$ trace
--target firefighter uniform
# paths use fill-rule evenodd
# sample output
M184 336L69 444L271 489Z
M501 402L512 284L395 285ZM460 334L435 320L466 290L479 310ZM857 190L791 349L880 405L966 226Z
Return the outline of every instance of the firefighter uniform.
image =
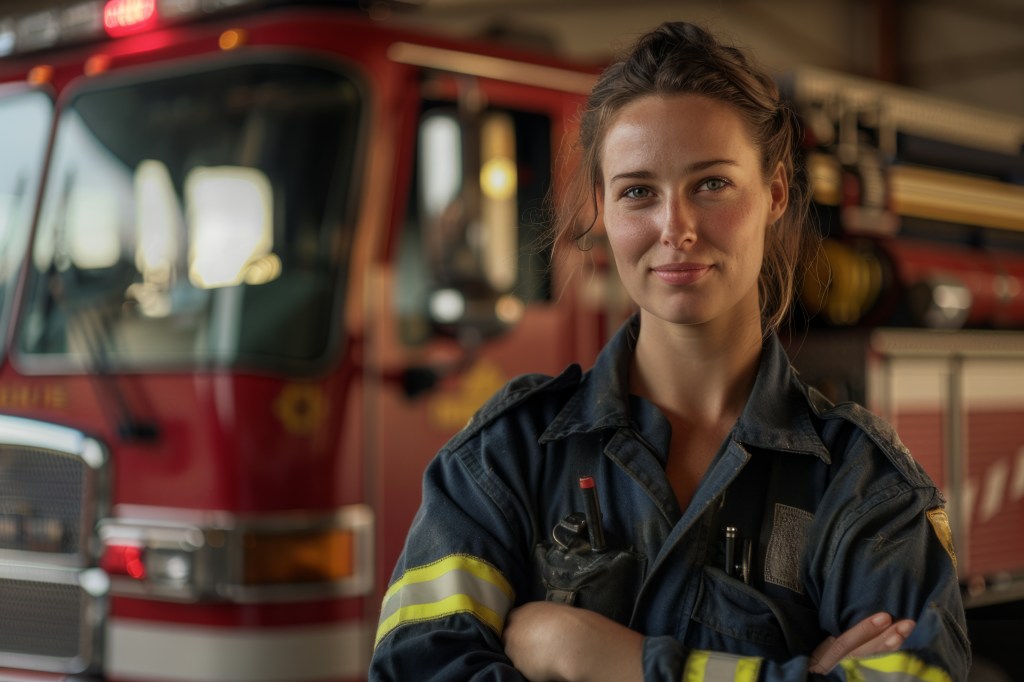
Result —
M666 419L654 405L628 392L628 372L639 320L633 317L611 341L588 373L573 365L557 378L529 375L509 382L441 451L425 473L423 501L383 602L370 674L372 680L522 680L502 651L501 633L509 610L526 601L551 599L598 611L644 634L643 663L645 680L772 681L809 679L959 681L966 679L970 658L953 551L941 495L887 424L853 403L834 405L798 380L778 339L767 339L750 399L685 510L680 508L664 471L671 431ZM918 624L899 652L844 661L826 678L808 674L808 654L828 635L837 635L879 610ZM601 511L605 550L591 551L578 479L592 476Z

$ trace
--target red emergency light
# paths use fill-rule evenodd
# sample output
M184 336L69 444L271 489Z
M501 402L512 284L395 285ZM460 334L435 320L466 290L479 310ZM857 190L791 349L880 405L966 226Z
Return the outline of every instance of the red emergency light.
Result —
M112 37L117 37L136 33L150 29L156 26L158 19L156 0L108 0L104 6L103 17L104 26L108 34Z
M138 580L146 577L146 568L144 558L144 551L142 547L135 545L109 545L105 550L99 565L109 574L114 575L127 576Z

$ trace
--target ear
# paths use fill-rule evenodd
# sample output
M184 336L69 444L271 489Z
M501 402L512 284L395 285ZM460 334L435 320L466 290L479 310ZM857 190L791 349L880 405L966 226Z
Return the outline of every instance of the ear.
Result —
M769 187L771 200L768 225L773 224L783 216L788 206L788 176L782 163L778 162L769 182Z

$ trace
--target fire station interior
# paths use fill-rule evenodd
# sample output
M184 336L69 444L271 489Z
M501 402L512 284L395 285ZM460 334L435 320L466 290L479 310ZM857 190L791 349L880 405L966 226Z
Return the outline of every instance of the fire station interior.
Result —
M640 0L625 5L615 0L411 0L380 11L392 22L419 26L456 35L489 35L549 49L581 59L605 60L610 52L627 46L634 37L661 21L679 19L704 23L752 50L767 69L779 74L801 66L815 66L901 84L994 110L1017 114L1024 112L1024 21L1019 3L1012 0L983 0L968 4L947 0L828 0L785 0L770 3L747 0L708 1Z
M499 364L559 345L550 327L530 328L521 348L502 346L525 314L563 297L541 244L548 225L534 218L557 177L561 109L515 110L518 83L469 127L454 95L467 74L389 54L376 60L420 69L416 107L399 126L408 149L362 139L375 76L300 61L254 66L244 60L203 73L202 58L164 70L149 83L129 66L110 89L85 87L45 100L47 59L84 62L101 80L110 64L83 59L89 40L18 54L19 17L32 16L34 39L45 40L47 12L69 18L78 4L214 13L223 9L240 21L293 4L276 0L0 0L0 71L15 58L33 66L26 101L5 109L5 99L25 84L0 82L0 335L7 343L0 352L0 680L177 680L175 671L148 677L169 632L168 652L200 650L204 636L177 626L205 619L240 629L216 643L247 642L247 627L362 618L357 642L367 659L388 573L410 522L424 463L506 379ZM842 160L842 130L834 134L836 154L808 154L825 241L822 253L838 276L832 291L803 292L821 303L799 322L821 333L800 338L799 372L835 401L851 399L902 415L897 428L909 444L924 443L921 465L959 491L952 535L974 530L960 564L982 568L960 587L969 604L969 636L980 645L969 682L1024 681L1024 425L1024 2L1008 0L319 0L317 10L345 5L378 26L508 47L587 67L586 79L645 31L665 20L694 20L749 51L797 97L809 72L807 125L842 128L829 100L863 92L908 93L908 109L950 104L899 141L920 165L886 164L887 120L868 104L853 122L877 137ZM214 582L260 562L229 554L252 546L269 554L343 547L323 616L305 584L293 614L286 587ZM303 470L322 477L281 497L298 508L346 475L354 479L336 513L251 520L229 504L280 488ZM55 518L29 519L48 495L46 474L30 471L30 458L53 444L80 448L92 471ZM967 397L1004 419L980 423L988 459L955 464L967 446L966 417L899 412L904 402L967 411ZM64 637L68 654L53 649L47 616L35 613L41 594L58 582L85 624ZM470 183L486 206L489 234L422 229L421 222L442 223ZM616 329L630 303L621 289L580 288L594 328ZM168 507L191 465L204 472L198 485L229 490L222 509L194 497L163 519L144 515ZM160 449L175 438L194 448L238 447L205 470L194 452L177 459ZM145 506L116 465L130 459L161 505ZM98 491L112 498L127 491L132 503L81 514L77 497ZM225 216L257 228L184 245ZM132 427L119 431L81 395L108 397ZM404 472L406 448L426 443L415 473L387 491L381 481ZM243 679L214 666L197 654L193 679ZM55 440L36 438L29 421L70 421ZM841 172L862 182L856 211L846 211ZM454 169L474 144L495 157L466 172ZM41 151L31 166L7 172L4 163L35 143ZM394 192L393 205L356 219L366 197ZM110 453L93 454L89 418L108 430ZM359 324L368 329L365 348L335 342ZM262 456L260 441L296 448L278 460ZM378 244L358 231L385 223L393 233ZM135 399L170 385L166 425L158 398ZM68 574L110 572L95 589ZM366 265L374 248L388 254L390 270ZM845 224L878 223L842 243ZM604 287L607 259L587 275ZM253 647L281 647L261 630ZM443 265L455 273L441 286L432 278ZM315 679L362 679L358 670ZM181 368L197 368L194 377L173 383ZM899 301L879 292L899 284ZM344 597L373 604L358 612ZM836 89L815 101L814 87ZM584 96L568 85L558 97ZM897 219L883 202L900 203ZM3 128L22 129L8 141Z
M625 3L615 0L413 0L372 9L383 21L459 36L480 36L600 63L659 21L679 19L701 22L751 49L769 70L780 75L808 65L909 87L958 102L1016 116L1024 115L1024 8L1015 0L981 0L967 4L951 0L785 0L769 3L756 0L707 1L641 0ZM971 637L988 642L984 651L1011 651L1024 633L1024 602L973 610ZM1024 669L1009 652L993 665L982 655L974 665L973 681L1024 679ZM1024 139L1016 139L1017 149L1024 149Z
M1024 8L1014 0L981 0L967 4L949 0L853 0L760 2L756 0L695 1L646 0L624 3L614 0L416 0L380 11L392 21L458 35L487 35L600 62L613 51L625 47L637 35L660 21L678 19L702 22L752 49L769 70L780 74L809 65L915 88L944 98L1015 116L1024 115ZM987 642L972 671L973 681L1024 679L1024 670L1013 651L1024 632L1024 609L1019 602L972 610L971 638ZM1016 139L1017 149L1024 149L1024 139Z
M1024 116L1024 8L1014 0L982 0L968 4L950 0L836 0L785 0L770 3L755 0L695 1L646 0L624 3L614 0L415 0L377 9L385 20L455 35L492 37L600 63L615 51L627 46L634 37L661 21L677 19L697 21L719 31L752 50L769 70L780 75L801 67L812 66L910 87L944 98L1011 115ZM971 637L993 644L984 651L1011 651L1024 633L1024 608L1018 603L973 610ZM1013 654L1006 654L991 668L983 655L975 664L971 680L1024 680L1024 670ZM1017 149L1024 149L1024 139L1016 139Z

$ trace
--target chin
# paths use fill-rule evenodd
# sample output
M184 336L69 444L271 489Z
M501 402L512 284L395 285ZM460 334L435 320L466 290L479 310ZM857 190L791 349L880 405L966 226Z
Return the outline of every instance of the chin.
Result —
M723 323L738 333L748 327L757 329L759 334L761 329L760 310L755 308L752 312L743 313L736 306L725 308L717 307L713 309L708 306L667 307L663 306L642 307L646 314L668 323L694 327L718 323Z
M647 308L644 309L648 316L651 316L668 323L689 326L695 326L707 323L714 319L712 315L703 314L693 311L683 311L661 310Z

